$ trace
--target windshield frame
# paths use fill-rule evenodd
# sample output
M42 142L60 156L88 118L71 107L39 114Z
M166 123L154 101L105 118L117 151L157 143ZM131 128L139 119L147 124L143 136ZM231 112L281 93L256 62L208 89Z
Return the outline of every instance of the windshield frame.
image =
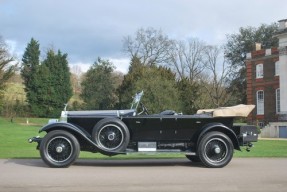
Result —
M140 104L143 94L144 94L142 90L141 92L136 93L134 97L133 96L133 100L131 104L131 109L134 109L136 112L139 104Z

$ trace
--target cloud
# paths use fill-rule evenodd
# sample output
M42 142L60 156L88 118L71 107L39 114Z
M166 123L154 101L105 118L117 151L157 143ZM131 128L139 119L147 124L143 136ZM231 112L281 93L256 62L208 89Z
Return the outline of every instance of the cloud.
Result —
M116 67L116 69L114 70L122 72L123 74L127 74L130 62L130 59L126 58L121 58L119 59L110 59L110 60Z
M169 37L177 39L185 39L191 37L195 37L212 44L220 44L224 43L226 34L236 33L240 27L253 26L258 26L262 23L270 24L286 17L285 4L287 3L283 0L256 0L226 1L220 0L216 1L206 0L199 1L185 0L147 0L143 1L131 0L115 0L101 1L87 0L83 1L77 0L63 0L59 1L55 0L27 0L23 1L13 0L3 0L0 5L0 22L1 30L0 32L4 39L8 39L14 42L13 48L16 53L23 53L26 46L32 37L38 40L42 49L53 45L53 47L67 53L71 63L93 63L97 57L106 58L113 58L121 71L127 65L122 62L126 56L122 51L122 40L124 36L132 35L140 28L152 27L156 29L162 29Z
M124 73L122 74L126 74L128 71L130 60L128 58L112 59L113 58L109 59L108 60L113 63L116 68L115 67L115 71L118 71ZM69 63L70 68L73 72L73 70L77 70L77 72L75 73L82 72L87 72L90 68L92 65L92 63L89 63L78 62L74 63Z

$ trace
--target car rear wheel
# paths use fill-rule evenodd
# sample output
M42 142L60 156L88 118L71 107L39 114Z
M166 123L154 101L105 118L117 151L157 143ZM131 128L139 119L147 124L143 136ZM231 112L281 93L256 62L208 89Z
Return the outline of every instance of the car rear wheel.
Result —
M57 130L47 133L41 142L40 147L40 154L42 159L48 166L53 167L67 167L71 165L78 157L79 156L80 148L78 141L75 137L75 136L68 132L60 130Z
M229 137L223 133L215 131L211 132L209 132L204 135L200 141L198 146L197 153L201 161L205 166L213 168L218 168L226 166L231 160L233 156L233 153L234 149L233 144Z
M107 152L120 152L125 150L128 144L130 139L130 135L129 131L127 127L121 120L113 118L107 118L98 122L93 129L92 136L93 139L98 146L103 150Z

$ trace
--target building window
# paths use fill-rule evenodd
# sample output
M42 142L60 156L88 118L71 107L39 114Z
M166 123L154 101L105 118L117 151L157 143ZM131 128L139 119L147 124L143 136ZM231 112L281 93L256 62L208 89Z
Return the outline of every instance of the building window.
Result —
M258 125L261 129L265 126L265 123L261 121L260 122L259 120Z
M275 62L275 76L279 76L279 69L280 71L279 66L279 61Z
M280 113L280 89L278 89L280 88L276 89L276 113Z
M256 78L263 78L263 64L259 64L257 65L256 66Z
M262 90L258 91L257 92L257 115L263 115L264 113L264 91Z

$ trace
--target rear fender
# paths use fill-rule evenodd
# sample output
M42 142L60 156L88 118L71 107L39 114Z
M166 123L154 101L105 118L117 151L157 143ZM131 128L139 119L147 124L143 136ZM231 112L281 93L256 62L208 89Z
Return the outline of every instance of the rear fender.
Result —
M97 151L105 155L114 156L112 155L122 154L118 152L114 152L106 151L100 148L96 143L92 141L91 136L88 132L81 128L72 124L63 122L58 122L56 123L52 123L48 124L40 129L39 133L44 132L48 132L56 130L64 130L71 133L77 137L77 139L82 139L84 140L94 147L95 147L96 151Z
M203 135L207 133L208 132L213 131L217 131L221 132L225 134L230 138L233 143L234 149L241 150L240 147L238 139L236 135L233 130L221 123L210 123L206 125L205 125L195 133L192 139L196 145L197 147Z

